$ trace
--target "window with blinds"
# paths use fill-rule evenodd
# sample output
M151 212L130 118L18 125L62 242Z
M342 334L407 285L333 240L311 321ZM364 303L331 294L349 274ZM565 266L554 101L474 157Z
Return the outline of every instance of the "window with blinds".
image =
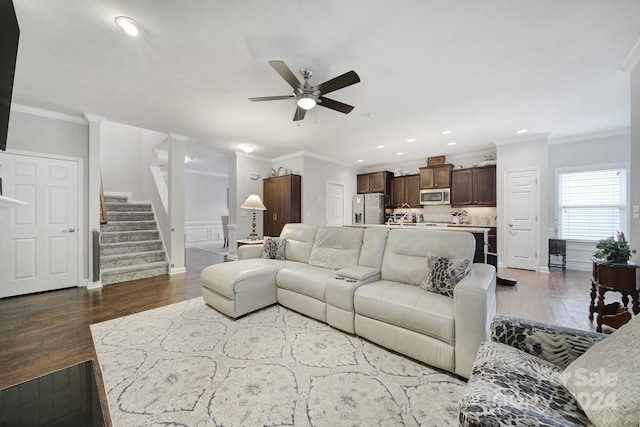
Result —
M616 234L625 223L624 215L625 209L625 169L620 169L602 170L564 173L559 173L559 192L560 230L562 238L581 240L599 240Z

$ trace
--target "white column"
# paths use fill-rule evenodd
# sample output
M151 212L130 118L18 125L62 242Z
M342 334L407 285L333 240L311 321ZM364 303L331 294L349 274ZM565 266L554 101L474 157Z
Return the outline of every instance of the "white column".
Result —
M88 224L88 248L89 252L88 263L88 288L96 288L102 286L100 279L93 281L94 272L93 259L93 230L100 230L100 216L101 212L100 199L100 187L101 181L100 164L101 125L105 118L89 114L84 114L89 123L89 147L88 176L89 180L88 187L88 213L89 217Z
M640 206L640 41L639 39L623 63L621 69L630 74L630 176L629 180L630 186L629 192L630 198L628 202L628 210L630 217L630 232L626 239L630 242L630 247L635 249L639 252L631 260L640 264L640 218L634 217L633 212L633 206ZM636 269L637 281L640 284L640 269Z
M176 274L185 272L185 199L184 195L185 185L185 165L186 143L190 138L177 134L169 133L168 191L169 219L171 231L170 260L170 274Z

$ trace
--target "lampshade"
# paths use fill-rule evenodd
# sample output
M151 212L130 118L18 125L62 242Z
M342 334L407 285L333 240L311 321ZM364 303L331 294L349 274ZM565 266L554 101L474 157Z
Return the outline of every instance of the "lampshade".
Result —
M240 207L245 209L249 209L266 210L266 208L262 202L259 196L255 194L252 194L244 201Z
M297 105L301 108L307 110L312 109L316 104L316 102L313 95L311 94L302 94L298 100L297 101Z

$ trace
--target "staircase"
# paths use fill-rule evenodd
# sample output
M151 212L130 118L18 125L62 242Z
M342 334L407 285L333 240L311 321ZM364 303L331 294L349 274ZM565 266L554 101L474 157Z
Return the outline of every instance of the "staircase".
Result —
M100 263L101 283L104 285L168 274L169 263L166 259L160 236L150 203L128 203L127 197L105 195L105 201L108 223L101 225Z

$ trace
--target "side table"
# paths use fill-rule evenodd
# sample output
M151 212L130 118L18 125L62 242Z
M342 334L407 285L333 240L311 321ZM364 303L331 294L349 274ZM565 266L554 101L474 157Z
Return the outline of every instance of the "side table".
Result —
M591 296L591 301L589 309L589 319L593 321L594 313L597 313L597 332L602 332L602 324L617 328L630 320L631 316L628 308L630 295L632 299L632 310L635 316L640 314L640 294L636 284L636 271L637 265L629 262L625 264L612 264L593 259L593 266ZM612 291L622 293L622 301L624 308L617 303L605 305L605 294Z
M242 240L237 240L237 248L238 248L244 245L262 245L264 242L264 240L260 239L261 240L256 240L240 239Z

